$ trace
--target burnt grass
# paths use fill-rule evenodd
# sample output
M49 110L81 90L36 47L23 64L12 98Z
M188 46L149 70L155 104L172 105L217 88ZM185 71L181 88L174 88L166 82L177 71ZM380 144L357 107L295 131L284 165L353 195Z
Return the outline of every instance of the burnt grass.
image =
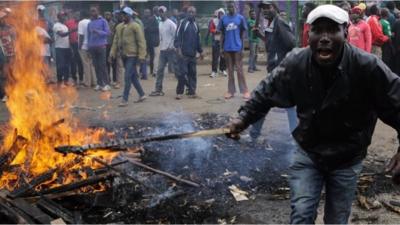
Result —
M83 220L88 223L109 223L113 222L132 223L217 223L219 218L230 218L234 215L229 215L229 209L237 203L229 191L229 186L234 185L249 193L248 198L260 193L266 193L287 198L287 184L285 176L287 172L289 154L294 149L284 126L285 132L269 134L269 143L273 146L273 150L266 150L264 143L254 143L243 140L237 141L221 136L147 143L143 145L142 162L153 167L173 174L200 184L199 188L183 185L151 173L144 173L147 178L146 183L162 192L166 191L170 187L176 185L175 190L184 192L178 196L170 199L164 199L156 207L148 207L148 200L143 200L150 194L148 188L141 187L139 191L122 191L113 185L114 189L108 192L119 192L119 200L109 197L110 204L100 207L91 200L73 199L74 204L68 205L66 200L60 201L67 207L74 207L74 210L83 210ZM177 113L161 118L105 124L100 123L94 125L114 131L117 137L137 138L147 136L189 132L206 129L220 128L229 121L229 117L225 115L209 114L193 115ZM132 167L124 169L134 175L143 174L142 170ZM77 207L77 200L85 206ZM125 200L121 205L120 199Z

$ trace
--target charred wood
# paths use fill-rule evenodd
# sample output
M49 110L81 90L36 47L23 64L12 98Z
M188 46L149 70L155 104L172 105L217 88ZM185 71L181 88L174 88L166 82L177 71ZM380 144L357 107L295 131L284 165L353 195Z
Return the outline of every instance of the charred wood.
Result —
M19 188L11 192L8 196L11 198L15 198L22 197L30 195L34 192L34 188L43 183L51 179L56 171L58 170L56 169L51 169L46 172L36 177L28 183L27 183L23 185Z
M38 208L34 205L30 204L29 203L22 199L18 198L11 201L10 202L14 207L19 209L32 218L37 222L35 223L49 224L53 219Z
M101 182L102 182L113 179L116 175L113 173L107 173L107 174L96 176L90 177L87 179L68 184L53 188L39 191L37 194L41 195L54 194L66 192L78 189L87 186L97 184Z
M12 145L9 150L6 151L6 153L0 156L0 176L2 175L2 171L9 167L10 164L14 159L20 150L24 148L28 144L28 140L22 136L18 135L16 135L16 137Z
M37 206L43 210L47 213L56 218L61 218L65 221L69 223L80 223L83 221L77 222L74 218L74 214L68 210L64 208L58 204L54 202L54 201L44 197L43 197L37 202Z

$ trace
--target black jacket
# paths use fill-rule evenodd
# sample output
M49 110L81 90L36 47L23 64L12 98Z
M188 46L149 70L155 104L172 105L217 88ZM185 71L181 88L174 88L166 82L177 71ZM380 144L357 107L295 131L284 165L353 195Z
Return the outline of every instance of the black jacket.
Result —
M345 44L341 61L334 72L335 77L327 91L324 87L323 76L328 76L320 72L313 60L310 48L298 49L291 51L278 67L272 72L270 76L261 82L252 94L252 98L240 108L239 115L245 123L250 124L255 122L267 113L273 107L281 107L285 108L296 106L299 122L298 127L293 131L293 135L297 142L309 155L319 167L329 170L347 167L361 161L366 155L367 148L370 143L376 122L378 118L400 132L400 78L393 73L381 60L374 56L349 45Z
M174 44L175 48L177 48L181 49L182 55L189 57L196 57L196 52L202 53L203 51L201 45L200 36L200 32L198 24L194 21L195 20L191 21L188 19L183 19L177 29L177 33Z
M281 17L277 16L273 21L273 28L272 32L265 31L266 43L266 47L268 54L268 58L267 67L269 73L281 62L288 52L292 50L295 46L296 39L294 34L292 30L288 24Z
M158 46L160 42L159 31L159 25L157 20L154 15L149 18L143 18L144 32L147 46L150 47L156 47Z

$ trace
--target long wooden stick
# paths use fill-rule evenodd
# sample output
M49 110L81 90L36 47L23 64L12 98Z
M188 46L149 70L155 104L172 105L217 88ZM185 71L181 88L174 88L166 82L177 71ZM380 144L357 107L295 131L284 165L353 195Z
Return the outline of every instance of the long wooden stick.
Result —
M195 187L199 187L201 186L197 183L184 179L178 177L166 172L153 168L144 164L140 162L138 162L134 160L130 160L128 159L130 163L131 163L137 166L150 171L167 177L173 180L189 185Z
M73 146L69 145L65 146L59 146L55 148L56 151L64 154L73 153L77 154L81 154L88 150L105 149L114 149L119 150L122 148L134 145L156 141L163 141L168 140L181 139L210 136L221 135L230 133L230 129L226 128L215 129L205 130L187 133L179 134L175 134L159 136L146 137L140 138L130 139L112 140L104 143L81 145L83 146Z

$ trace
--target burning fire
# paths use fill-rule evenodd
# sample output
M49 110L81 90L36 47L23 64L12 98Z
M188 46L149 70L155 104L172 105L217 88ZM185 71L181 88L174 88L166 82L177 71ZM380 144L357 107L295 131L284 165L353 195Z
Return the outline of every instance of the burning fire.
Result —
M69 183L77 179L77 173L71 173L75 169L86 167L96 168L99 164L94 165L90 157L84 157L71 154L65 156L54 151L54 146L65 145L80 145L80 144L100 141L101 137L107 134L104 129L92 129L80 127L77 119L73 117L69 107L78 98L78 93L71 87L61 90L53 90L46 82L46 78L42 71L49 71L41 56L42 40L36 33L36 27L40 24L33 18L36 13L34 1L28 1L19 3L10 16L6 18L7 23L13 26L16 33L15 50L16 54L11 66L12 75L8 77L6 89L8 100L6 104L10 114L9 128L6 132L0 152L0 156L9 153L14 155L10 164L16 166L16 171L7 170L1 175L0 188L14 189L20 185L21 173L29 180L51 169L59 168L51 181L47 182L50 187ZM90 154L96 155L109 162L116 154L104 151ZM88 176L79 172L80 178Z

